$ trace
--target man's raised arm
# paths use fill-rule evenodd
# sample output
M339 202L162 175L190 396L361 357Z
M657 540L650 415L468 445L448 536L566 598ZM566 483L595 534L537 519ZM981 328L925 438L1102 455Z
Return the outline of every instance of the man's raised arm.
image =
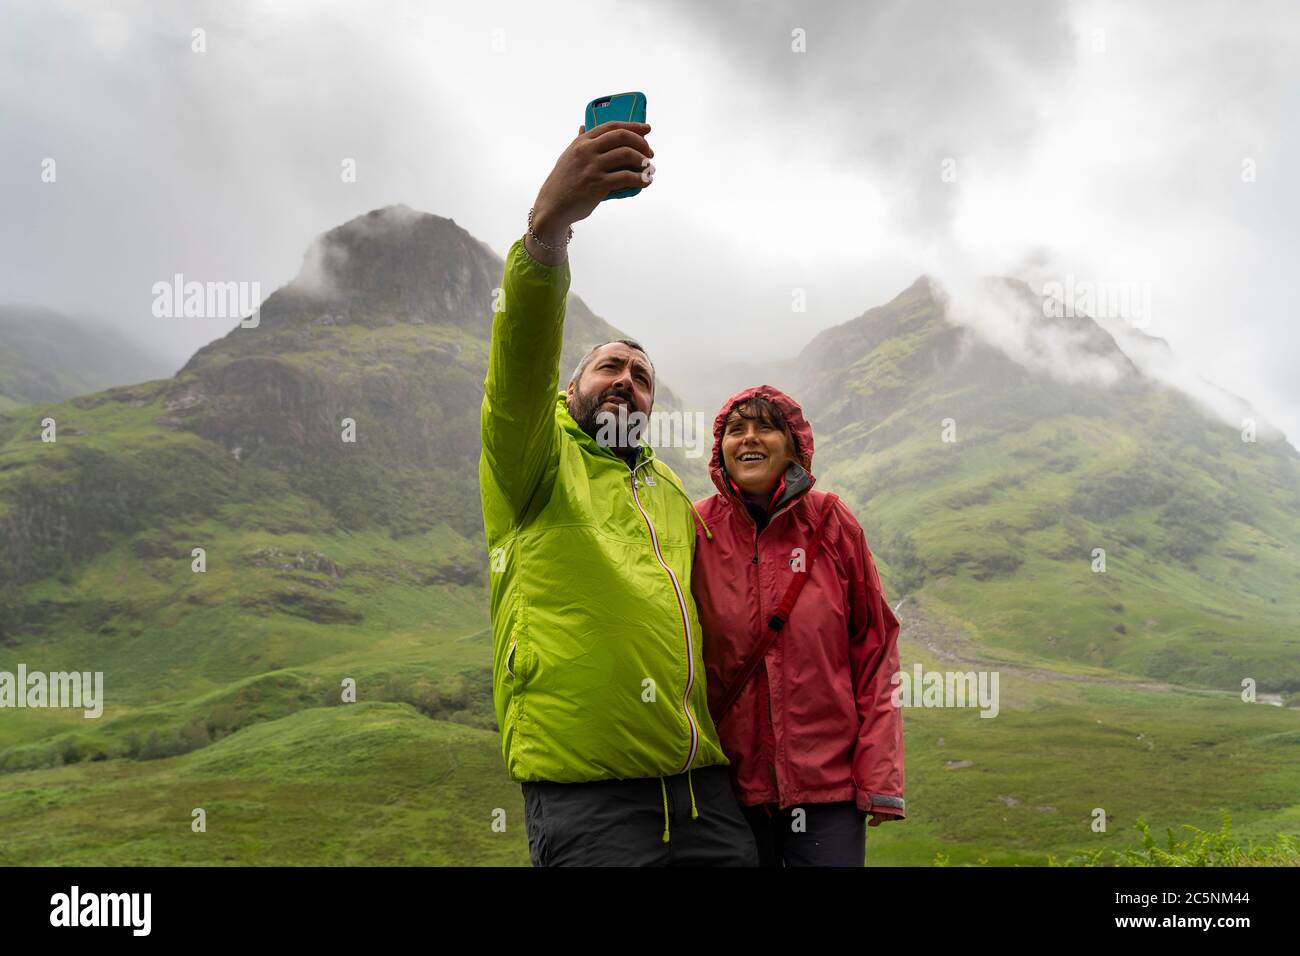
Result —
M644 137L651 127L644 123L609 122L588 132L583 128L558 159L533 208L528 235L515 242L507 254L501 293L494 316L481 416L482 457L480 482L493 482L509 504L512 520L519 521L539 488L559 447L555 417L565 308L570 279L566 248L570 225L590 215L607 193L624 187L648 187L653 169L648 160L653 154Z
M568 262L553 266L535 261L522 240L517 240L507 254L498 311L494 315L481 415L482 466L509 505L512 521L521 518L558 448L555 416L565 305L570 279Z

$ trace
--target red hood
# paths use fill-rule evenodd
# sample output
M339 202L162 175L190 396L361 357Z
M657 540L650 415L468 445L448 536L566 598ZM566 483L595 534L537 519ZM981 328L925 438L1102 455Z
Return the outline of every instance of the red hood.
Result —
M811 468L814 446L812 429L806 420L799 404L783 392L770 385L760 385L745 389L729 398L722 406L715 419L713 430L714 443L710 463L710 474L714 484L724 496L736 497L734 491L728 486L722 463L721 438L726 419L736 404L755 396L766 398L781 410L796 440L799 452L807 458L809 478L813 477Z

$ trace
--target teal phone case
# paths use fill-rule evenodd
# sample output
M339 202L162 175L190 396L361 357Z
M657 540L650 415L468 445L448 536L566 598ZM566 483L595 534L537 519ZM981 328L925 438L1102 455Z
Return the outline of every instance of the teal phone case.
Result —
M646 112L646 96L640 92L629 92L595 98L586 106L584 127L589 131L602 123L612 121L645 122ZM601 200L632 197L642 190L638 187L612 191ZM638 172L640 167L626 167Z

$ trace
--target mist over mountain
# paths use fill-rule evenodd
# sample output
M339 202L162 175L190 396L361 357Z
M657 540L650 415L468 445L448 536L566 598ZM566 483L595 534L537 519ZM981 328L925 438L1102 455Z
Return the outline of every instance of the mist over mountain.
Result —
M681 390L693 407L702 410L711 426L717 411L730 396L755 384L766 383L794 394L796 363L794 358L759 362L739 362L719 361L714 357L692 355L692 361L684 361L674 366L683 376Z
M818 436L818 477L853 503L899 592L926 594L933 607L976 626L983 641L1019 653L1083 661L1190 683L1231 682L1233 674L1261 672L1280 688L1300 689L1300 670L1291 635L1300 566L1300 454L1262 417L1252 430L1228 423L1164 379L1145 373L1107 329L1087 316L1045 317L1041 298L1019 280L987 279L958 297L924 275L891 301L815 337L796 359L797 392Z
M52 310L40 307L8 305L0 307L0 412L32 403L56 401L118 385L128 384L171 374L174 369L168 362L101 324L77 321Z

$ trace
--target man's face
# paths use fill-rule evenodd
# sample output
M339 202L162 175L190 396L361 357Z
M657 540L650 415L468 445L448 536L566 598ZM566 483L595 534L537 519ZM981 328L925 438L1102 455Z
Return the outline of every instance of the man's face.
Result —
M654 381L652 368L643 352L616 341L601 347L583 371L581 380L570 382L568 389L569 412L582 429L595 437L601 423L599 417L603 412L618 417L621 405L626 407L626 416L638 411L648 418L651 410Z

